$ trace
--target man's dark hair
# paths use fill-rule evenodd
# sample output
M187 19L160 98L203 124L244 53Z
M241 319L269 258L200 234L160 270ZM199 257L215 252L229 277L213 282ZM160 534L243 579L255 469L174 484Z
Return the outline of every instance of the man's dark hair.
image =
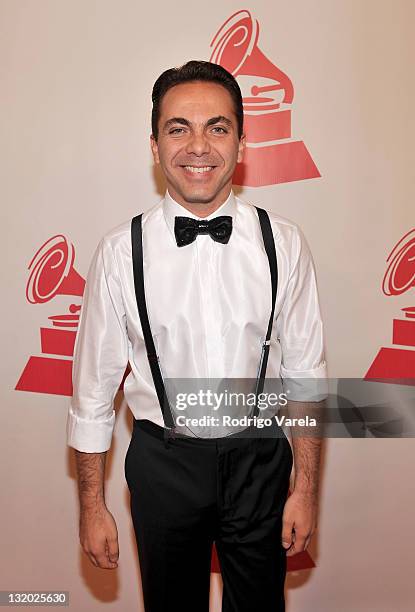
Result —
M152 100L153 104L152 113L152 133L155 139L158 140L158 125L160 113L160 106L163 98L167 91L174 86L183 83L195 81L202 81L213 82L222 85L230 94L233 100L235 113L237 118L238 128L238 136L240 139L243 132L243 107L241 90L236 80L233 75L220 65L206 61L191 60L180 67L166 70L159 76L154 84L152 92Z

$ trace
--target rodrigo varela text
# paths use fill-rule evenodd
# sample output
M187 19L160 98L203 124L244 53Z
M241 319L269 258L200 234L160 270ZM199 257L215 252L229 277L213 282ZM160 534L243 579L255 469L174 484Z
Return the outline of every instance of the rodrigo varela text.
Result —
M252 426L260 428L271 426L273 419L277 422L278 426L288 426L315 427L317 424L316 419L308 416L308 415L303 418L290 418L283 416L275 416L270 418L252 417L245 416L241 417L232 417L224 415L220 418L209 415L205 415L198 418L185 417L183 414L176 417L176 426L199 426L206 427L229 426L238 426L247 427Z

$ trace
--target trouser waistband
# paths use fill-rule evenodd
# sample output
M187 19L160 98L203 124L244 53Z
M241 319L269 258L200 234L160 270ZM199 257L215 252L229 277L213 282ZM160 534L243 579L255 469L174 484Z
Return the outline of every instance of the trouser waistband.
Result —
M260 429L252 425L238 432L225 436L206 438L202 438L190 436L176 432L165 427L159 425L147 419L134 419L133 424L134 428L138 428L161 440L165 441L169 438L178 438L189 441L193 441L198 444L215 445L217 441L221 441L229 439L242 438L275 437L282 437L277 432L280 428L274 420L271 426L266 426Z

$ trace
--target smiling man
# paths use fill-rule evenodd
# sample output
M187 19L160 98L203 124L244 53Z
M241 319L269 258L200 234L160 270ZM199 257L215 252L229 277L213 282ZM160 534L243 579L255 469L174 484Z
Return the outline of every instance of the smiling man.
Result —
M265 378L326 378L322 327L313 259L298 225L236 197L231 187L235 165L243 160L244 145L242 96L236 80L222 67L208 62L192 61L164 72L154 83L151 146L155 164L160 166L168 186L163 200L108 232L98 244L88 274L74 354L73 389L67 424L68 444L75 449L79 484L81 545L94 565L104 568L118 568L118 542L116 522L105 504L104 479L106 453L111 445L115 419L113 401L128 362L132 369L124 383L124 394L134 417L133 433L125 459L125 474L131 497L131 512L137 542L146 612L208 612L212 543L216 543L223 581L222 612L285 611L284 588L287 556L305 549L316 527L320 439L293 437L293 448L274 418L279 407L262 411L271 423L259 430L252 426L221 427L219 414L203 402L193 402L179 423L166 381L191 380L202 386L207 381L254 381L255 399L264 388ZM288 402L310 412L318 409L318 403L299 399ZM258 404L226 416L259 416ZM287 500L292 463L295 467L294 487Z
M236 163L242 161L245 139L234 102L229 92L223 85L214 82L192 81L183 83L169 89L155 107L153 118L160 113L158 125L153 123L153 133L151 137L151 145L155 162L161 166L166 179L170 196L181 205L201 217L206 217L218 208L228 197L230 193L232 178Z

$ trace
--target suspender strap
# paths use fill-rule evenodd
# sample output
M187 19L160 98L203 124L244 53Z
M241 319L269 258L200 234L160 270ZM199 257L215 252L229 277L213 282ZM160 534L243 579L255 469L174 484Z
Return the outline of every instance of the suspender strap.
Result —
M267 366L270 347L270 340L273 326L278 280L278 271L275 244L273 236L272 229L269 217L266 211L260 207L255 207L258 213L264 244L269 263L272 289L272 308L265 340L263 343L255 394L256 398L253 414L253 416L258 416L259 412L258 403L258 395L263 391Z
M142 213L132 219L131 228L132 253L133 265L134 281L137 304L146 348L147 355L154 383L165 425L170 428L174 428L174 423L163 381L162 376L149 322L145 298L143 263L142 228Z

